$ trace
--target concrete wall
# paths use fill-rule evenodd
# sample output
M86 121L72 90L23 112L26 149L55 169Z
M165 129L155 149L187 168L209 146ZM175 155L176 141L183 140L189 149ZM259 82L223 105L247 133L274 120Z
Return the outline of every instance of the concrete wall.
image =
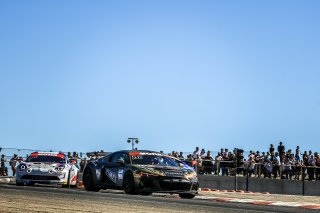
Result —
M302 181L292 180L285 180L287 179L282 180L278 179L260 178L249 177L248 186L248 191L257 192L267 192L275 194L285 194L298 195L302 195L303 189L303 185ZM226 190L235 190L235 177L204 175L198 175L200 187L204 187L213 189ZM320 195L320 181L305 181L305 195L309 195L318 196ZM237 190L246 190L246 177L237 177Z

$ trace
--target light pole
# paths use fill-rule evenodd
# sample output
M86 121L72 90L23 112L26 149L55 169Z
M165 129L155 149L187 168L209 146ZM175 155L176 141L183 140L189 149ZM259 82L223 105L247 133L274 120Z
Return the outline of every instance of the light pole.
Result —
M132 150L134 150L134 144L138 144L139 143L139 139L137 138L128 138L127 141L127 143L131 143L132 145Z

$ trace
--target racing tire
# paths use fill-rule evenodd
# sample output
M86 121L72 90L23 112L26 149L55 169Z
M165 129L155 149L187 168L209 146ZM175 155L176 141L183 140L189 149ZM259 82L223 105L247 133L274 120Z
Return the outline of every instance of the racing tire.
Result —
M16 182L16 186L24 186L24 183L22 182Z
M184 194L179 194L180 198L187 199L191 199L195 197L195 194L187 193L182 193Z
M92 172L89 170L85 170L84 174L83 175L83 183L85 190L89 191L93 191L98 192L100 189L94 186L93 178L92 176Z
M137 194L136 191L135 183L134 182L134 178L131 172L127 172L124 177L123 182L123 189L126 194L133 194L131 195Z

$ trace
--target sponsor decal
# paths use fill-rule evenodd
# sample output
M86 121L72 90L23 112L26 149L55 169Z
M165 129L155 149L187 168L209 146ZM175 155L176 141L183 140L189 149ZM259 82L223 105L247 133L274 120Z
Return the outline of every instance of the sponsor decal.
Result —
M165 175L170 176L183 176L183 173L182 172L168 171L164 171Z
M54 156L62 158L63 158L66 156L62 153L58 153L44 152L34 152L29 155L33 157L38 156Z
M147 155L160 156L167 156L169 155L159 153L145 152L140 152L140 155Z
M96 169L96 174L98 181L101 177L101 170L100 169Z
M118 172L118 179L121 180L123 179L123 169L120 169Z
M112 171L108 169L106 171L106 175L110 178L111 182L112 180L115 184L117 180L117 175Z
M134 152L129 152L130 157L131 156L135 156L140 155L140 152L138 151L132 151Z

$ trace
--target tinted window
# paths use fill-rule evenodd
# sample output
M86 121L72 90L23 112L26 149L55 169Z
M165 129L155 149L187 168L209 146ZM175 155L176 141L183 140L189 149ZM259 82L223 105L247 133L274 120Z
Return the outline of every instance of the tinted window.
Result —
M129 157L127 153L119 152L120 153L116 153L111 156L110 161L110 162L115 163L120 159L123 159L126 165L127 164L130 162Z
M97 161L97 162L102 163L106 163L107 161L107 156L105 157L99 158Z
M133 155L132 158L132 164L149 165L153 165L168 166L179 167L179 161L173 158L167 156L157 155Z
M61 164L65 163L65 159L60 157L54 156L44 156L38 155L40 156L29 156L26 160L26 162L44 162L57 163L61 163Z

